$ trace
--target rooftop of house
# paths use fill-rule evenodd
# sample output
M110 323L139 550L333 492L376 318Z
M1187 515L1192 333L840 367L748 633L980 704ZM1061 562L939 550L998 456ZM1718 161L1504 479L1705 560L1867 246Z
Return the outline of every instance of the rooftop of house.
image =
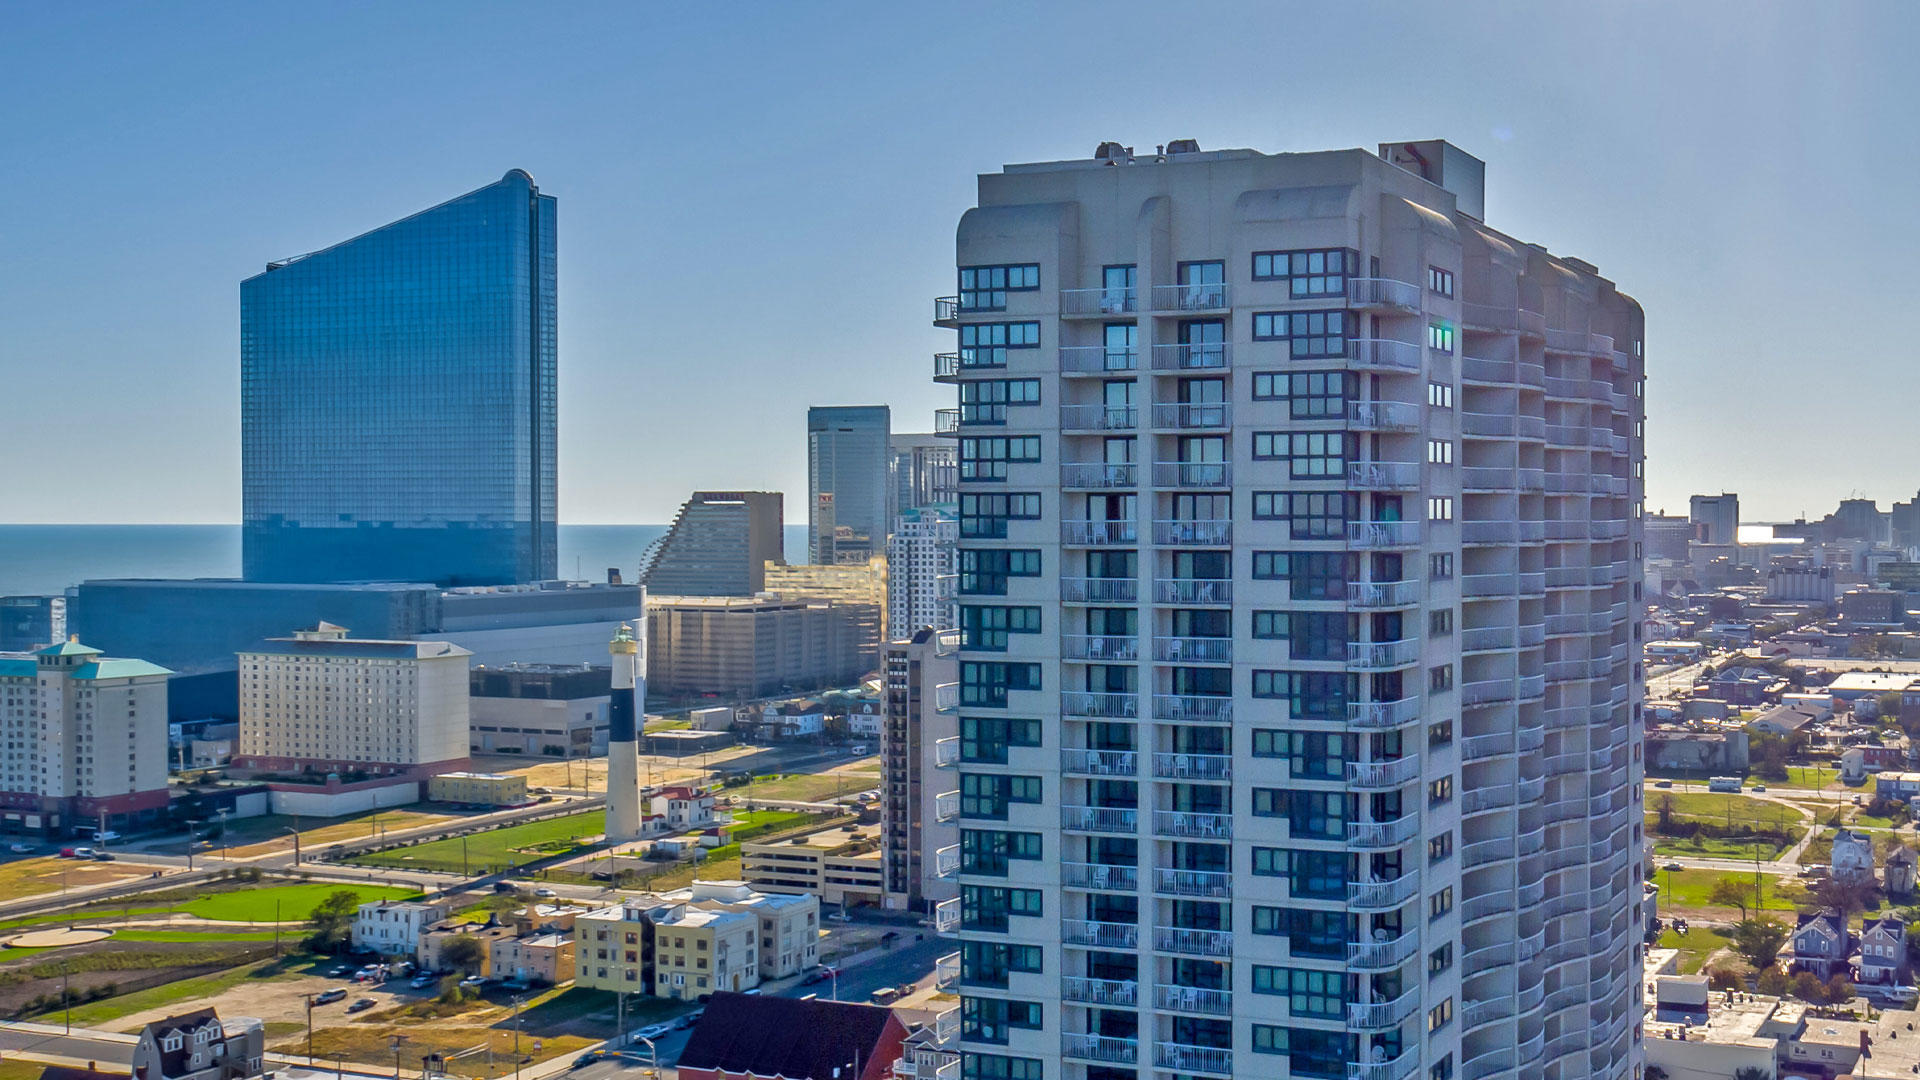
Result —
M1709 995L1708 1008L1704 1021L1658 1021L1649 1016L1645 1024L1645 1040L1685 1038L1690 1041L1771 1048L1777 1039L1771 1031L1786 1020L1782 1009L1790 1010L1793 1025L1797 1026L1800 1012L1776 997L1748 994L1731 995L1726 992L1714 992Z
M713 995L680 1056L680 1068L708 1069L737 1074L823 1078L845 1074L852 1061L874 1052L893 1017L888 1009L864 1004L720 992Z

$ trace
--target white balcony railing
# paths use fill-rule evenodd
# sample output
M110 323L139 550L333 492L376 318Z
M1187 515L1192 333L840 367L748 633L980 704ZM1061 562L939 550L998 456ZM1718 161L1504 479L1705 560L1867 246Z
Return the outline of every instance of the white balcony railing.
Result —
M1062 430L1086 430L1099 431L1132 430L1138 426L1139 410L1133 405L1075 404L1060 406L1060 426Z
M1173 985L1155 985L1154 1006L1160 1010L1221 1016L1232 1015L1233 996L1231 990Z
M1139 297L1137 289L1132 287L1099 287L1095 288L1064 289L1059 291L1060 311L1063 316L1078 317L1101 317L1131 314L1139 311Z
M1067 1001L1094 1005L1133 1008L1139 1005L1139 983L1131 980L1116 980L1081 977L1066 977L1061 980L1061 997Z
M1389 881L1377 882L1352 881L1348 883L1348 905L1357 910L1381 911L1394 909L1417 897L1419 890L1419 876L1417 871L1409 871Z
M936 977L936 985L944 989L951 986L958 981L960 970L960 953L956 951L937 958L935 971Z
M1405 1051L1398 1056L1389 1060L1377 1060L1365 1062L1350 1062L1347 1066L1347 1080L1406 1080L1419 1070L1420 1052L1417 1048Z
M1233 818L1228 814L1162 810L1154 812L1154 826L1157 835L1167 837L1219 840L1231 839Z
M1223 957L1233 955L1233 933L1226 931L1194 928L1156 927L1154 935L1155 947L1158 951L1200 956Z
M1131 834L1138 831L1139 813L1137 809L1125 808L1061 805L1062 829L1073 831L1118 834Z
M1154 775L1160 779L1223 781L1231 779L1232 767L1232 756L1224 754L1155 753L1153 757Z
M955 736L936 740L934 745L935 753L935 766L941 768L955 766L959 760L959 738Z
M1380 729L1398 727L1417 722L1420 718L1420 699L1412 697L1386 702L1353 702L1348 704L1348 725L1355 727Z
M1371 1030L1384 1030L1394 1026L1418 1010L1420 1002L1420 990L1415 988L1390 1001L1375 1003L1348 1003L1348 1025L1350 1029Z
M1067 887L1097 891L1136 891L1139 887L1139 874L1136 867L1106 864L1068 862L1061 864L1062 884Z
M1231 522L1224 520L1156 520L1154 524L1154 542L1164 546L1186 546L1221 547L1230 545L1232 540Z
M1062 920L1061 925L1062 941L1066 944L1087 947L1130 950L1139 947L1139 926L1132 923L1116 923L1082 920Z
M1231 466L1225 462L1156 462L1153 466L1153 483L1158 488L1188 488L1209 489L1230 487L1232 482Z
M1061 521L1062 543L1079 546L1128 545L1137 543L1137 525L1134 521L1118 520L1070 521Z
M1154 642L1154 654L1156 661L1179 664L1191 663L1218 664L1232 663L1232 639L1225 637L1155 637Z
M1061 636L1061 654L1064 659L1081 660L1129 662L1139 659L1139 641L1137 637L1118 635L1069 635Z
M1186 1073L1196 1072L1228 1076L1233 1076L1233 1057L1231 1049L1197 1046L1168 1042L1163 1042L1156 1045L1155 1061L1157 1068Z
M1072 603L1113 604L1132 604L1138 601L1138 580L1131 578L1098 578L1064 577L1060 579L1060 592L1062 601Z
M1151 346L1152 367L1156 370L1221 370L1230 366L1230 345L1224 342L1155 344Z
M1131 347L1095 345L1091 346L1061 346L1058 351L1060 372L1067 375L1096 375L1137 370L1139 365L1138 349Z
M1347 523L1347 541L1349 547L1362 550L1386 549L1419 546L1421 536L1420 523L1415 521L1360 521Z
M1395 641L1377 642L1348 642L1347 666L1350 671L1382 671L1409 666L1419 662L1421 655L1421 642L1417 639L1404 639Z
M1416 606L1421 602L1421 583L1418 579L1383 582L1350 582L1347 586L1347 601L1349 607L1366 610L1398 608Z
M1348 463L1348 483L1356 489L1398 491L1413 490L1419 487L1422 467L1417 463L1401 462L1359 461Z
M1413 931L1408 931L1393 938L1361 942L1349 942L1347 948L1348 967L1372 971L1389 970L1400 965L1417 954L1419 947L1419 934Z
M1154 715L1156 719L1180 722L1226 723L1232 720L1232 698L1224 696L1159 694L1154 696Z
M1382 431L1413 431L1418 429L1420 422L1419 407L1410 403L1386 401L1350 402L1348 406L1348 423L1350 427L1359 430Z
M1416 343L1395 340L1357 338L1350 341L1349 357L1351 365L1357 368L1416 373L1421 369L1422 347Z
M1061 711L1063 715L1101 719L1136 719L1140 716L1138 695L1130 693L1065 691L1061 695Z
M1073 748L1063 748L1061 752L1061 769L1063 773L1086 776L1107 777L1132 777L1138 774L1138 753L1131 751L1106 750Z
M1348 784L1353 787L1368 790L1384 790L1398 787L1417 779L1421 774L1420 758L1410 756L1383 761L1361 762L1348 762L1346 767Z
M1417 311L1421 309L1422 291L1418 285L1394 279L1374 277L1347 279L1347 296L1351 306L1362 309L1390 308Z
M1120 1064L1134 1064L1138 1057L1138 1045L1137 1040L1080 1033L1062 1033L1062 1055L1072 1059Z
M1186 870L1167 868L1157 868L1154 872L1154 888L1157 893L1169 895L1222 899L1232 896L1233 874L1221 871Z
M960 866L960 854L958 844L938 848L935 853L936 875L942 878L949 878L958 873Z
M960 805L960 793L955 790L936 795L935 804L935 816L937 821L946 822L955 820L959 817Z
M961 914L958 897L935 903L933 914L935 932L943 934L953 932L958 929Z
M1223 429L1231 426L1231 404L1224 402L1204 402L1200 403L1157 403L1152 406L1152 423L1156 429L1195 429L1202 430Z
M1155 582L1155 598L1158 603L1188 606L1209 606L1230 604L1232 599L1232 583L1230 579L1159 578Z
M1132 488L1138 486L1139 470L1133 463L1067 462L1060 465L1060 483L1063 488L1100 489Z
M935 687L935 706L937 711L943 713L951 713L957 709L959 700L959 683L939 683Z
M1187 312L1220 310L1229 307L1229 286L1225 283L1154 285L1151 292L1153 310L1159 312Z
M1349 847L1364 849L1390 848L1406 843L1418 835L1419 821L1417 815L1408 815L1388 822L1357 822L1351 821L1347 823L1347 842Z

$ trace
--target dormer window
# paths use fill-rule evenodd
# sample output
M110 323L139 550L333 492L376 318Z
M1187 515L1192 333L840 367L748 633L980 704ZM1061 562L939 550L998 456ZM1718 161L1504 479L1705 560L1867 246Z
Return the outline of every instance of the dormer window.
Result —
M170 1051L178 1051L183 1048L184 1040L178 1033L170 1033L164 1037L162 1044L163 1050Z

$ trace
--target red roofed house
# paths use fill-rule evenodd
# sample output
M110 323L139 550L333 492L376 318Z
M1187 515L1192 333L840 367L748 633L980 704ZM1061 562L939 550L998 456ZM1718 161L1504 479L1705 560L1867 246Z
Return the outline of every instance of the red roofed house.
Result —
M909 1030L889 1009L863 1004L718 992L712 995L678 1062L679 1080L886 1080L900 1056Z

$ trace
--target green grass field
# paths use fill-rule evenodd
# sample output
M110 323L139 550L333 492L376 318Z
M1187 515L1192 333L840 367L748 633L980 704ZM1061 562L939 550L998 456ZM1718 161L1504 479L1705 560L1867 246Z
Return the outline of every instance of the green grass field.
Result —
M580 842L604 834L604 811L593 811L495 829L356 857L349 861L365 865L470 873L495 872L569 850Z
M1686 869L1676 871L1656 870L1652 880L1660 888L1659 907L1663 913L1673 909L1693 910L1713 908L1727 911L1734 918L1738 917L1738 909L1733 907L1723 908L1710 902L1709 896L1714 885L1723 878L1730 878L1745 884L1752 883L1752 873L1698 869ZM1782 894L1781 885L1787 880L1774 875L1762 875L1765 892L1762 910L1792 911L1795 905L1792 899ZM1796 886L1793 891L1796 896L1802 891Z
M1657 947L1679 950L1678 962L1681 974L1695 974L1704 966L1708 958L1716 951L1731 944L1730 935L1716 929L1704 927L1693 927L1684 935L1671 928L1664 930L1657 941Z
M1645 806L1650 819L1657 820L1661 808L1670 800L1673 815L1676 820L1701 822L1725 826L1784 831L1790 831L1804 821L1803 817L1787 807L1743 795L1699 792L1671 792L1663 790L1647 796Z
M244 922L304 922L320 902L337 890L353 891L361 900L410 899L420 894L414 889L340 883L276 885L239 885L223 890L210 887L135 895L79 908L73 912L45 914L0 922L0 930L64 922L77 917L88 920L163 914L182 914L215 921ZM198 940L190 931L182 940ZM166 931L133 931L140 933L161 933Z
M1757 856L1763 860L1771 860L1778 857L1787 847L1768 841L1746 841L1705 837L1684 839L1656 836L1654 850L1656 858L1728 858L1752 860Z

